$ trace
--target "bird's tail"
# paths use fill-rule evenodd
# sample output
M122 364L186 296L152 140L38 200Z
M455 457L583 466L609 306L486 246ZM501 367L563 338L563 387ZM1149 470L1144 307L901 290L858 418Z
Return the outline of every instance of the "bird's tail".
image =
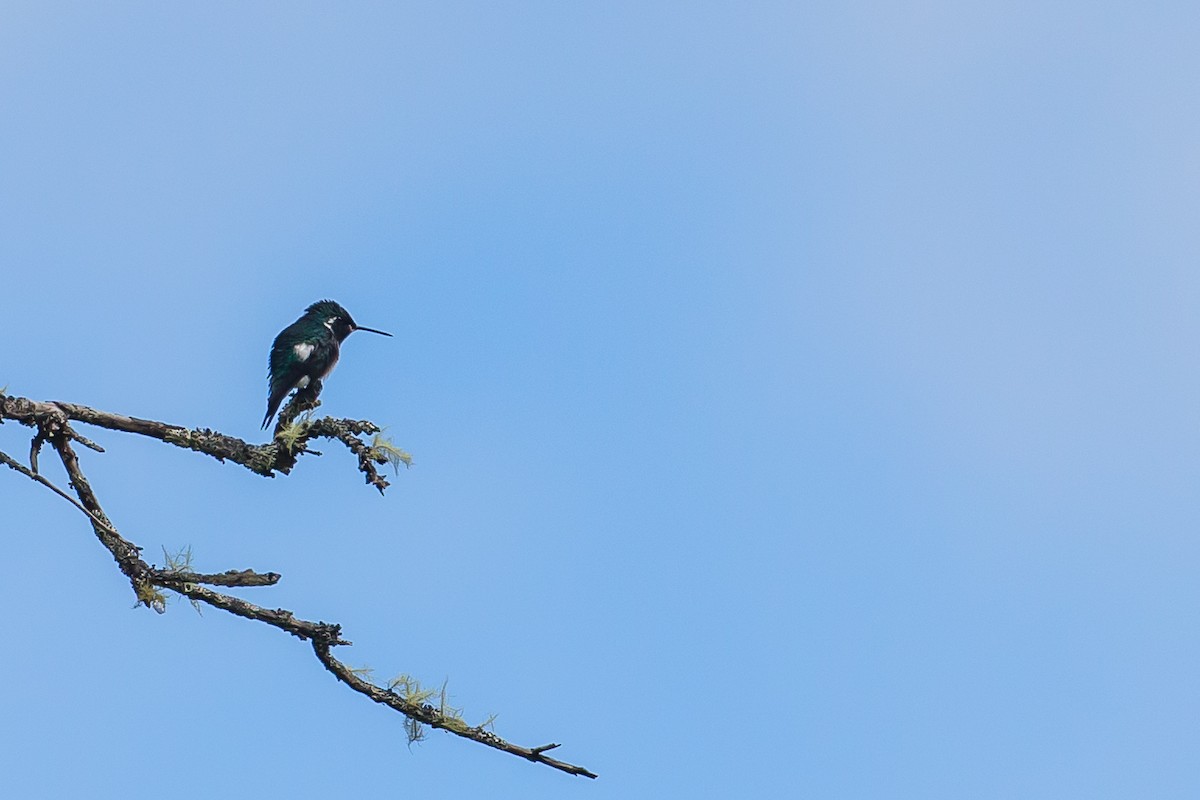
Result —
M264 430L267 428L282 402L290 390L290 387L284 386L273 389L268 399L267 410L262 426Z

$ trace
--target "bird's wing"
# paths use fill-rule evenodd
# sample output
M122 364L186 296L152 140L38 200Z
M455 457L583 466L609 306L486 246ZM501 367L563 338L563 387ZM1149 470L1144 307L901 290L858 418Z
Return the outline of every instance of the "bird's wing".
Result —
M267 411L262 427L265 429L288 393L293 390L305 373L305 362L309 356L302 359L294 346L286 344L294 337L288 336L294 326L290 326L277 336L273 343L269 358L269 395L267 405Z

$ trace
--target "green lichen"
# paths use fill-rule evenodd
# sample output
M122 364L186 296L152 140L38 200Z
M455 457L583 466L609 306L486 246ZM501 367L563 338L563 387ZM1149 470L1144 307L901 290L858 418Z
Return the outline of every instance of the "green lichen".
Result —
M193 556L191 546L189 544L173 554L167 551L165 547L162 547L165 565L168 570L175 571L179 571L192 572L192 560Z
M419 706L425 703L435 695L438 691L423 688L418 680L407 674L401 674L389 681L385 688L390 692L401 695L407 703Z
M138 604L142 604L161 614L166 612L167 598L168 597L151 584L139 581L135 585L135 591L137 598Z
M400 695L407 703L428 713L433 713L433 726L460 733L467 733L471 731L484 731L492 726L497 715L490 715L484 722L472 727L463 718L461 708L450 705L446 682L438 689L424 688L418 680L407 674L401 674L388 682L384 688L388 691ZM405 728L408 744L423 741L427 735L427 725L409 716L405 721ZM438 700L435 707L429 702L435 698Z
M364 667L357 668L347 667L349 672L360 679L369 683L373 682L374 669L368 666L362 666Z
M178 572L193 572L192 560L193 556L191 545L186 545L174 554L162 547L166 570ZM190 603L197 614L203 616L201 604L195 598L187 597ZM167 597L163 595L163 606L165 611Z
M275 436L275 440L283 444L289 453L293 453L298 441L306 434L311 425L312 414L311 411L302 414L294 421L280 430Z
M369 456L378 463L388 463L392 465L394 472L398 473L398 468L402 464L408 469L412 464L412 458L410 454L397 446L381 431L374 436L369 449Z

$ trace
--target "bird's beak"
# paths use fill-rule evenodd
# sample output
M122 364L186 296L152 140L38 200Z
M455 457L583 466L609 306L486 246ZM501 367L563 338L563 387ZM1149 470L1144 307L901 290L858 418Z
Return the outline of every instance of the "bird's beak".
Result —
M357 331L364 331L378 334L391 337L392 334L382 331L366 327L356 326L355 329Z

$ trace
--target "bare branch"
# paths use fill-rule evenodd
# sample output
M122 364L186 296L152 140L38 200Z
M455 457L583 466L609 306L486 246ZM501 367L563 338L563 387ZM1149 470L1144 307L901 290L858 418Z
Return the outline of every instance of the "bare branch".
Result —
M523 758L535 763L541 763L569 774L592 778L598 776L585 768L547 757L542 753L559 745L526 748L510 743L486 730L481 726L469 727L459 718L445 714L430 704L413 704L399 694L364 680L353 670L332 655L329 644L314 638L312 645L317 657L328 670L349 687L378 703L394 709L412 719L435 728L440 728L456 735Z
M31 470L0 450L0 462L53 491L86 514L95 534L130 581L139 602L162 613L166 600L162 588L244 618L259 621L312 643L314 654L326 669L353 690L406 716L414 730L425 724L569 774L593 778L598 776L585 768L548 757L545 753L560 746L556 743L527 748L509 742L484 729L485 725L469 726L443 702L440 708L423 702L424 693L412 700L388 687L377 686L333 656L332 647L352 644L342 638L340 624L302 620L286 609L270 609L212 590L201 584L232 587L271 586L280 580L278 573L228 570L222 573L197 573L177 567L190 567L189 558L178 561L168 557L170 569L153 568L140 557L141 549L123 537L105 514L82 469L71 443L75 441L103 453L102 449L71 429L69 419L146 436L245 466L258 474L288 473L299 455L309 451L306 444L313 438L338 439L358 457L360 472L382 493L388 484L375 469L375 465L407 460L407 454L377 439L371 446L357 437L379 433L380 429L371 422L328 418L292 422L300 411L320 405L315 392L309 398L293 397L270 445L255 445L205 429L194 429L104 412L71 403L41 403L0 393L0 423L9 418L37 429L31 448ZM37 454L47 442L57 451L78 499L72 497L37 473Z
M156 584L185 596L247 619L260 621L284 631L303 640L318 640L338 645L348 645L352 643L341 639L341 627L337 624L304 620L295 616L291 611L284 609L268 609L232 596L223 594L189 582L171 579L168 572L152 571L151 576Z
M0 394L0 421L6 418L39 428L39 420L55 420L71 439L103 453L101 448L69 427L67 421L77 421L113 430L150 437L178 447L203 453L222 462L231 461L265 477L274 477L276 473L289 474L302 454L321 455L308 447L310 440L324 438L341 442L358 458L358 465L368 484L383 492L390 483L377 473L376 465L388 464L388 455L357 437L378 434L380 429L369 421L326 417L294 424L294 435L280 437L281 428L277 427L275 440L258 446L207 428L188 429L182 426L108 412L77 404L64 402L39 402ZM314 397L298 393L285 409L291 419L301 409L310 410L320 404ZM35 438L31 452L31 466L37 471L37 452L47 439L39 433Z
M114 535L120 535L102 520L94 515L80 503L50 481L16 461L0 450L0 462L28 477L32 480L43 485L62 498L73 505L86 515L96 524L103 526L105 530Z
M248 570L229 570L225 572L204 574L177 570L156 570L153 574L154 581L160 583L193 583L229 587L259 587L276 585L282 576L275 572L259 573Z

